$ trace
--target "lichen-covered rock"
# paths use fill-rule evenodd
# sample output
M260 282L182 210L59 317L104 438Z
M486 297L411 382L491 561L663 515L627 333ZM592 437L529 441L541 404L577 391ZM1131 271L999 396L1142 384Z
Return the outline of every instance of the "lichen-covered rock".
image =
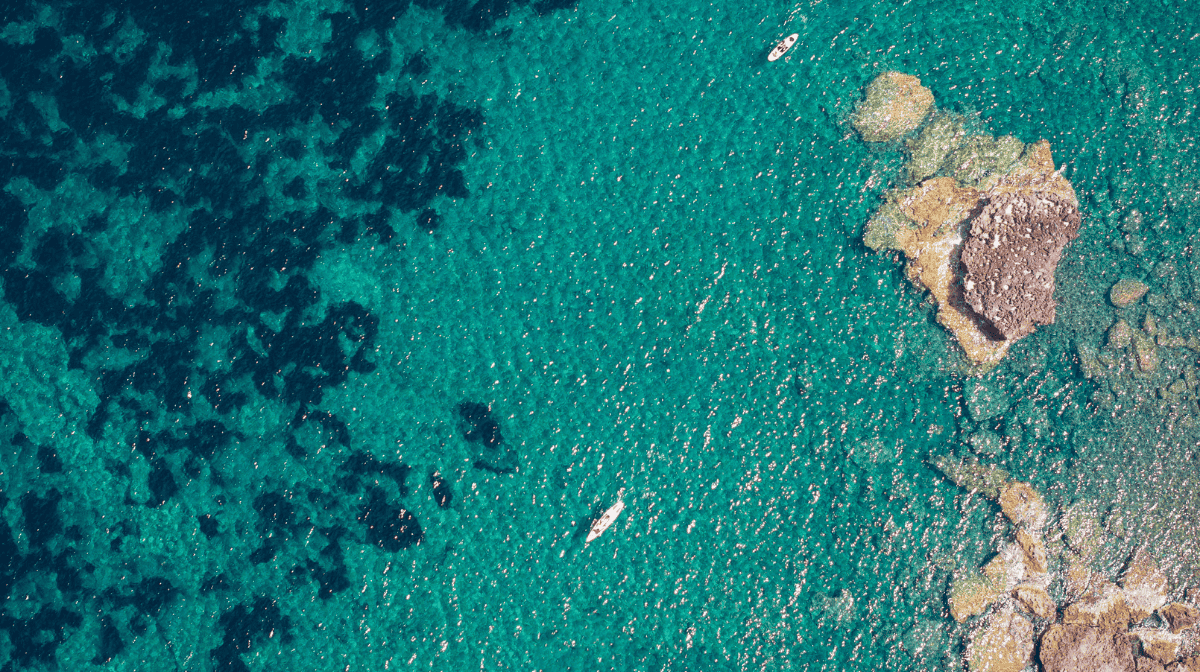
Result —
M1167 622L1172 633L1178 634L1195 626L1200 620L1200 610L1180 603L1172 603L1161 609L1160 613Z
M1072 201L1053 194L1033 193L1029 194L1007 194L996 196L971 223L970 236L963 246L961 259L965 269L965 298L975 313L985 318L1007 340L1016 340L1032 332L1037 325L1054 323L1056 303L1054 299L1055 272L1065 245L1076 237L1081 219L1078 209Z
M1048 514L1044 500L1033 488L1030 484L1025 482L1013 481L1005 485L999 495L999 500L1003 513L1016 525L1023 526L1033 531L1040 531L1045 524Z
M1200 656L1192 656L1181 659L1168 669L1168 672L1200 672Z
M1110 291L1110 301L1116 306L1122 308L1128 307L1139 300L1147 293L1149 286L1142 282L1134 279L1125 278L1114 284Z
M1151 555L1142 548L1133 556L1120 579L1132 620L1138 622L1146 618L1167 603L1168 579Z
M995 500L1000 496L1000 491L1009 482L1009 473L1002 469L983 465L975 460L958 460L951 456L937 456L932 459L932 464L957 486L969 491L977 491L986 497Z
M1042 635L1039 656L1044 672L1133 672L1135 668L1131 645L1126 632L1078 625L1054 624Z
M898 206L908 220L910 227L896 234L896 242L907 258L906 275L910 281L929 290L938 303L937 321L951 332L972 362L987 367L997 364L1007 351L1010 343L993 337L984 329L980 318L973 313L963 298L958 257L972 211L978 204L981 195L976 189L958 187L952 177L932 178L896 196Z
M896 140L915 129L923 122L933 102L932 92L922 85L918 77L892 71L879 75L868 85L865 98L859 105L850 122L866 142L884 142Z
M967 650L968 668L972 672L1019 672L1031 663L1034 646L1034 636L1032 623L1009 606L992 615L984 626L973 630Z
M916 139L909 142L910 159L908 165L910 183L915 184L937 173L945 159L958 145L966 135L962 118L957 115L938 113L921 132Z
M1044 588L1033 585L1020 585L1015 589L1013 594L1019 603L1030 613L1039 618L1046 619L1054 618L1057 610L1057 605Z
M1165 666L1152 658L1138 655L1135 659L1135 672L1168 672ZM1180 672L1174 669L1170 672Z

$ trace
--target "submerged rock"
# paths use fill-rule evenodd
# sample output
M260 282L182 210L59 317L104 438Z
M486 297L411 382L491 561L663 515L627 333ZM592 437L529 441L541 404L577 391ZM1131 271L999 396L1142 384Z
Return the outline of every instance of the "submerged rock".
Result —
M1144 550L1139 550L1130 561L1120 580L1129 607L1132 620L1138 623L1167 603L1168 579L1152 557Z
M1139 331L1131 331L1131 336L1139 369L1143 372L1151 373L1157 370L1161 362L1161 358L1157 346L1152 338Z
M966 396L966 404L972 419L979 423L998 416L1007 411L1010 405L1010 401L1003 391L978 380L971 387Z
M937 456L932 459L932 464L957 486L969 491L977 491L986 497L994 500L999 498L1001 490L1009 481L1009 473L1002 469L983 465L975 460L958 460L951 456Z
M1056 303L1054 299L1055 273L1065 245L1077 236L1081 218L1075 203L1055 194L1029 193L996 196L971 223L970 237L963 246L961 258L965 268L965 298L975 313L986 318L1005 340L1015 340L1032 333L1036 326L1054 323Z
M1124 320L1118 319L1108 331L1107 339L1107 343L1110 347L1122 349L1129 347L1132 343L1132 337L1133 331L1129 324Z
M957 577L953 580L948 601L952 616L956 621L961 622L983 613L990 605L1005 594L1003 578L999 576L990 576L986 573L972 572Z
M1031 663L1034 646L1033 624L1010 606L1001 610L990 617L986 625L973 631L967 652L968 668L973 672L1019 672Z
M983 134L970 136L962 140L956 149L948 155L942 168L962 184L976 185L989 176L1007 172L1021 156L1025 147L1023 143L1011 136L1006 136L996 139Z
M910 158L908 165L910 183L916 184L938 172L946 158L960 143L966 135L962 118L956 115L944 114L939 113L922 131L916 139L909 144Z
M896 140L918 127L925 118L934 101L931 91L922 85L919 78L899 72L889 71L878 76L868 85L865 98L858 106L850 122L867 142L884 142Z
M1127 307L1138 301L1148 292L1149 286L1142 282L1134 279L1125 278L1117 282L1110 290L1110 299L1113 304L1118 307L1123 308Z

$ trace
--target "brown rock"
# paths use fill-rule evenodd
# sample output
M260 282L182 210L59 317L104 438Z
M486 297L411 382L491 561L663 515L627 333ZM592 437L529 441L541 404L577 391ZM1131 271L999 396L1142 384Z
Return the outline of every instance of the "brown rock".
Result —
M1041 140L1027 146L1019 161L1006 173L988 177L975 188L960 187L953 177L930 178L910 189L897 189L889 192L885 218L882 208L879 214L885 225L868 227L867 236L874 245L903 251L908 261L907 274L909 280L930 290L938 304L937 321L952 332L971 362L985 370L998 364L1012 343L1005 339L967 304L964 294L960 255L971 221L986 204L989 195L1018 194L1053 194L1073 204L1078 202L1073 187L1056 171L1049 143Z
M1024 529L1019 529L1016 535L1016 541L1024 553L1027 567L1029 572L1035 574L1043 574L1047 572L1047 558L1044 541L1040 535L1034 536Z
M951 589L948 601L951 612L956 621L961 622L982 613L997 599L1004 594L1004 586L1002 577L975 572L955 577L951 584Z
M1053 618L1056 613L1057 606L1046 590L1040 587L1031 585L1021 585L1015 589L1014 596L1023 607L1030 613L1039 618L1048 619Z
M1044 501L1028 482L1012 481L1000 493L999 501L1003 512L1015 525L1023 526L1035 531L1039 530L1045 525L1047 514Z
M1171 632L1177 634L1193 627L1200 621L1200 610L1189 606L1178 603L1173 603L1161 609L1159 613L1162 615L1169 625Z
M1079 600L1066 606L1063 610L1062 622L1066 624L1081 625L1116 630L1124 630L1130 622L1130 610L1126 602L1126 594L1110 582L1099 583L1093 579L1092 591Z
M1140 656L1135 659L1135 666L1136 672L1166 672L1166 668L1163 664L1151 658Z
M1056 303L1054 299L1055 272L1065 245L1077 236L1081 218L1075 202L1051 193L997 194L971 223L970 236L963 245L961 259L965 269L964 282L966 300L975 313L987 319L1006 341L1016 340L1032 332L1038 324L1054 323Z
M968 667L971 672L1019 672L1031 663L1034 645L1034 634L1031 622L1013 610L1011 606L996 613L988 619L987 624L972 631L967 651Z
M1140 641L1144 655L1153 659L1165 666L1176 661L1181 638L1177 635L1172 634L1167 631L1154 628L1136 628L1129 632L1134 637Z
M925 118L934 101L931 91L922 85L919 78L903 73L891 71L879 75L868 85L865 98L859 105L850 122L866 142L882 142L896 140L918 127Z
M1200 655L1186 658L1180 660L1167 667L1167 672L1200 672Z
M1039 657L1045 672L1134 672L1135 666L1131 645L1125 632L1078 625L1054 624L1042 636Z
M1135 552L1120 580L1133 622L1141 622L1167 602L1167 578L1149 553L1143 549Z
M1125 278L1117 282L1110 290L1110 300L1116 306L1122 308L1128 307L1139 300L1147 293L1149 286L1142 282L1134 279Z

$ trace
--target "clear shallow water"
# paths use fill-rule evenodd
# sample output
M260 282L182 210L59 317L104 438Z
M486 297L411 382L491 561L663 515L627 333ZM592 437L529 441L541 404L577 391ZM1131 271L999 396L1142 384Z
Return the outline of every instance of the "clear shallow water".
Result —
M1184 4L1095 10L1084 5L682 4L582 2L574 6L357 5L298 3L168 14L150 7L54 4L6 9L0 113L4 120L3 509L0 548L5 595L0 654L16 668L230 669L956 669L962 632L944 607L950 573L985 560L1000 532L996 508L957 490L927 465L933 454L969 454L962 360L894 259L864 249L860 229L904 161L899 147L867 148L844 123L865 84L886 68L919 75L943 108L978 113L991 132L1049 141L1079 193L1085 222L1060 271L1060 322L1021 342L988 380L1013 402L989 427L1013 438L993 462L1032 482L1057 504L1085 503L1126 532L1110 554L1168 539L1195 500L1194 434L1155 411L1119 413L1096 402L1075 358L1076 343L1099 344L1114 315L1103 294L1119 276L1149 277L1164 259L1177 263L1181 297L1191 292L1197 168L1193 126L1197 29ZM1147 211L1146 252L1135 256L1111 247L1127 207ZM599 541L583 544L586 524L623 492L627 511ZM788 59L767 65L764 54L790 31L802 36ZM1195 559L1179 551L1169 566L1179 587L1190 579Z

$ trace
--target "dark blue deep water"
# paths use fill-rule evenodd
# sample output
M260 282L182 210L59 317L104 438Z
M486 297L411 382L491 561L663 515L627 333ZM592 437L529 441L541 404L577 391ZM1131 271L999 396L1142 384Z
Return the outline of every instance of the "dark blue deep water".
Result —
M1112 375L1090 375L1079 354L1098 352L1117 316L1142 326L1148 313L1171 339L1200 332L1199 22L1188 0L956 2L544 0L290 0L168 3L7 0L0 21L0 670L960 670L964 631L945 606L951 575L986 561L1001 531L999 508L954 486L929 465L934 455L975 456L1035 485L1057 515L1072 510L1112 533L1097 562L1114 571L1132 548L1150 546L1178 591L1199 583L1196 351L1168 340L1155 378L1110 355ZM865 248L861 230L906 160L902 145L865 145L847 123L866 83L885 69L918 75L942 108L973 116L979 127L1032 142L1044 137L1078 193L1084 223L1059 268L1058 322L1017 343L1000 367L980 377L934 319L934 304L905 280L902 259ZM1122 276L1148 283L1147 299L1121 313L1106 291ZM591 520L621 497L627 509L601 539L584 544ZM766 51L792 31L802 36L788 57L768 65ZM996 413L970 413L967 400L984 384Z

